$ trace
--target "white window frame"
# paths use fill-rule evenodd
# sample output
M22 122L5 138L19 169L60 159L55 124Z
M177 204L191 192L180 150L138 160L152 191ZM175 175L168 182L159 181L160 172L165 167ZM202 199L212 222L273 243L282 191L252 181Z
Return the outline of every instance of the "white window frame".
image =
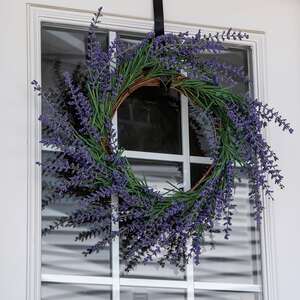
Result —
M28 56L28 191L27 199L28 203L27 230L28 249L27 262L27 300L41 300L40 291L41 280L47 282L56 282L82 284L97 284L112 286L113 300L119 300L119 286L134 286L172 288L181 288L187 290L187 300L194 300L194 290L211 290L259 292L262 288L253 284L243 284L194 282L192 267L188 266L186 281L124 278L119 278L119 254L118 247L112 247L112 277L96 277L61 275L52 275L48 274L41 276L41 171L35 162L41 160L41 144L37 142L41 139L41 126L38 120L41 110L40 98L33 93L30 81L34 79L41 81L41 28L42 22L80 26L88 26L93 12L27 4L28 44L27 52ZM263 294L263 300L277 300L277 289L274 232L274 224L272 223L273 205L271 201L264 201L265 207L261 229L261 247ZM265 33L248 31L251 39L243 41L233 41L229 43L251 47L252 58L251 56L254 88L254 96L263 99L267 99L266 74ZM110 41L114 39L117 31L125 31L139 33L147 33L153 29L153 22L149 21L105 14L102 19L100 27L110 31L109 37ZM197 32L200 27L203 32L216 32L224 29L204 26L177 24L165 22L165 31L177 33L188 31L192 34ZM189 149L183 149L183 155L154 155L154 159L178 161L179 156L184 156L189 160ZM204 158L191 157L191 161L184 161L183 163L197 162L202 163L209 163L210 159ZM151 154L129 151L127 155L136 157L147 155L147 159L151 158ZM187 99L183 99L181 109L187 109ZM184 186L188 187L191 183L185 181Z

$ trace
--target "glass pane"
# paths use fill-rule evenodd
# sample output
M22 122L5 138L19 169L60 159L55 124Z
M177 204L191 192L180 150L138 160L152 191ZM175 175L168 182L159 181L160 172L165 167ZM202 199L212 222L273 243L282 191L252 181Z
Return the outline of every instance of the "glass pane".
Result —
M190 154L193 156L210 156L210 153L208 145L208 137L211 133L209 130L209 126L205 126L205 117L204 122L201 126L201 118L197 123L197 119L192 114L190 108L189 113L189 125L190 147ZM238 67L243 66L244 68L245 74L251 75L249 71L248 64L248 54L251 48L233 48L229 47L226 50L219 54L214 54L210 53L202 54L201 60L209 60L215 58L217 58L220 63L224 63ZM232 90L236 93L240 94L244 94L249 91L249 87L248 83L238 83Z
M248 66L249 62L249 54L251 50L252 49L248 47L246 48L237 48L229 47L222 53L218 55L218 60L227 64L239 67L243 66L245 74L251 77L250 71ZM233 89L234 92L240 94L244 94L249 91L249 84L247 83L238 83Z
M235 195L235 199L234 203L236 206L232 222L232 231L229 240L224 239L224 233L215 234L214 239L215 248L211 248L210 240L207 236L207 244L203 251L200 263L194 270L194 277L196 281L215 282L241 283L254 284L260 284L261 267L260 264L260 237L259 230L254 220L251 206L249 203L248 191L249 192L248 180L245 177L236 182ZM222 224L220 228L222 231Z
M124 42L128 44L128 47L132 46L141 42L145 37L145 35L144 34L130 33L120 33L119 36L120 39Z
M75 237L78 235L79 231L77 228L61 228L42 237L42 273L55 274L82 275L86 275L90 276L95 275L110 275L110 247L108 246L98 253L85 257L82 253L87 247L96 243L97 242L97 238L85 242L75 241ZM63 216L70 212L75 210L79 205L76 199L64 199L56 203L50 205L42 211L42 228L49 226L58 216ZM50 193L49 188L53 183L59 179L53 177L47 176L43 176L43 185L42 198L46 200ZM43 162L53 158L57 154L54 152L43 151Z
M200 180L204 177L205 177L210 167L210 165L206 164L192 164L190 165L191 183L191 187L194 187L199 181Z
M143 87L131 95L121 106L118 111L118 137L120 146L128 150L167 153L174 153L178 154L182 153L181 138L180 106L179 103L180 95L173 90L167 91L163 88L155 87ZM140 42L144 36L127 33L122 33L118 36L130 47ZM138 136L138 140L135 138Z
M198 156L209 157L213 155L211 155L213 143L216 141L215 134L215 129L214 125L209 117L204 112L197 108L193 108L189 105L189 128L190 150L190 154L193 156Z
M75 236L80 232L76 229L70 228L62 228L42 238L42 271L45 273L66 274L101 275L110 274L110 259L109 248L105 249L98 255L93 255L85 257L80 253L88 246L92 244L96 240L83 243L79 242L75 242ZM74 74L85 67L85 62L87 35L87 29L81 29L69 27L61 28L44 24L42 27L42 86L48 88L56 88L61 82L63 72L67 71ZM47 226L57 217L65 214L76 209L77 204L76 199L63 199L62 201L46 208L42 214L42 222L43 227ZM50 192L46 187L57 178L43 177L43 198ZM97 37L104 48L107 47L108 42L106 33L97 33ZM43 159L47 159L56 154L43 152ZM43 104L43 110L47 109Z
M121 267L120 276L126 278L149 279L174 280L185 280L186 278L186 273L181 271L176 268L176 266L166 263L165 267L162 268L157 262L153 261L146 264L139 264L135 269L130 271L129 273L124 271L125 267L124 263L122 262L120 267Z
M67 71L71 73L75 73L84 68L86 54L87 32L86 28L81 30L77 28L62 28L51 26L46 24L42 26L41 40L42 38L42 84L44 88L55 87L60 83L63 72ZM108 44L108 35L105 33L97 33L97 36L103 48L106 48Z
M179 154L182 153L181 126L180 105L180 95L172 89L168 91L163 87L142 87L130 95L123 103L118 110L118 136L119 146L128 150Z
M83 285L78 285L59 283L42 283L41 292L41 299L44 300L112 300L111 294L110 287L103 286Z
M260 300L261 298L261 294L245 292L222 291L200 291L195 293L195 300Z
M169 189L173 189L172 185L174 185L181 189L183 182L183 168L182 163L176 162L161 161L141 159L135 159L129 158L128 160L131 166L133 171L137 177L143 180L146 179L148 185L155 189L157 191L164 193Z
M168 189L173 188L169 183L178 187L182 187L183 183L182 163L149 160L133 159L128 159L136 176L142 179L146 178L148 185L154 188L154 189L163 193ZM124 271L125 267L124 263L121 261L121 276L125 277L138 278L172 279L177 279L181 280L185 279L185 273L178 270L175 266L168 264L163 268L159 266L157 262L153 261L146 264L140 264L133 270L128 273Z
M146 279L150 279L173 280L185 280L186 278L186 273L179 270L175 266L168 263L166 263L165 267L162 268L157 262L153 261L146 264L146 265L142 264L138 265L135 269L130 271L129 273L124 271L125 267L124 263L121 263L121 277L128 278Z
M80 81L79 72L85 68L86 49L87 37L87 29L85 28L80 29L73 27L69 27L61 28L45 24L42 26L41 39L42 60L41 64L42 78L42 85L44 89L53 88L57 88L63 83L63 73L67 71ZM98 40L104 49L106 49L108 44L108 34L99 32L97 35ZM42 112L46 112L48 108L44 101L42 104ZM48 135L44 127L42 130L43 137Z
M121 287L121 291L120 298L122 300L186 300L186 296L185 291L177 289L154 288L140 287Z

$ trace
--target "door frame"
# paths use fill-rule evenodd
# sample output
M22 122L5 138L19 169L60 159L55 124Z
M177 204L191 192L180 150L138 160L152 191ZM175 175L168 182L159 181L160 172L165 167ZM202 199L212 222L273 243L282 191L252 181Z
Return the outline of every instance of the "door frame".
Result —
M41 196L41 170L35 163L41 160L41 151L40 136L41 128L38 118L41 111L40 98L33 92L30 82L34 79L41 81L41 26L42 22L58 23L79 26L88 26L93 12L89 11L27 4L27 56L28 64L27 80L28 84L27 91L28 122L27 126L28 138L28 148L27 152L28 164L27 224L27 300L40 300L41 266ZM261 244L263 295L263 300L277 300L276 252L274 237L274 203L264 200L264 208L261 230ZM252 72L254 96L260 99L267 99L266 50L265 33L261 31L254 31L242 29L250 34L250 39L242 41L233 41L229 43L251 47ZM104 29L119 31L133 31L139 33L146 33L153 30L153 21L123 17L111 14L105 14L102 18L100 26ZM189 32L194 35L201 27L202 33L224 30L224 28L193 24L178 24L171 22L165 22L165 32ZM194 289L214 289L214 283L196 283ZM224 290L234 290L234 285L224 284ZM112 280L102 279L109 285L113 285ZM264 136L268 137L267 131Z

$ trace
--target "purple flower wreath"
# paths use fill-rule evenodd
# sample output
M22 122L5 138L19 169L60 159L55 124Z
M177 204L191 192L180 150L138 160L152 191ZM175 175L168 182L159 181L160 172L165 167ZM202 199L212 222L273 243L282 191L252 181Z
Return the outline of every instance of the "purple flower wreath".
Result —
M249 196L255 211L255 218L259 222L262 210L261 191L268 197L273 198L268 177L283 189L283 177L277 165L277 157L263 137L262 130L271 120L288 132L294 131L278 112L250 96L233 94L231 87L238 82L249 82L241 68L221 63L214 59L198 59L205 53L220 53L224 48L223 41L248 38L247 34L228 30L221 33L204 35L200 32L193 36L187 34L167 34L157 37L150 33L141 43L130 47L120 40L116 40L107 51L102 50L96 39L96 29L101 13L101 8L91 22L88 37L86 68L79 81L68 73L64 73L64 82L57 91L44 92L36 81L32 82L35 88L42 96L46 112L39 116L46 133L41 144L59 149L55 159L46 161L42 164L44 174L54 174L60 178L52 187L51 196L43 200L43 208L66 197L71 197L80 204L78 209L66 216L60 217L52 225L42 230L45 234L60 227L85 227L75 239L81 241L97 237L97 243L84 251L85 256L99 251L116 236L120 236L120 257L127 265L127 270L133 269L137 264L157 258L159 264L163 266L168 262L183 270L190 258L198 264L205 233L216 233L216 224L223 220L225 237L229 237L234 205L233 200L234 178L238 176L235 170L237 165L248 175L251 189ZM191 191L184 192L175 188L168 193L163 195L149 187L146 181L138 179L134 174L122 150L117 145L112 123L113 114L120 104L120 98L143 81L162 81L164 85L179 91L189 98L192 118L200 127L204 119L215 129L209 140L213 164L208 172ZM112 197L118 197L117 214L113 213ZM119 230L114 230L113 222L118 222Z

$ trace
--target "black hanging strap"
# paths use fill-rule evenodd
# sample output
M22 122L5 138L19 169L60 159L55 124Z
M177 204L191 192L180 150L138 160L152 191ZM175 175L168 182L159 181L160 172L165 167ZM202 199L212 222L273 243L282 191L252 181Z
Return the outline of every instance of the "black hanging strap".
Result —
M163 0L153 0L154 16L154 29L155 35L156 37L162 35L164 35L164 21L163 4Z

